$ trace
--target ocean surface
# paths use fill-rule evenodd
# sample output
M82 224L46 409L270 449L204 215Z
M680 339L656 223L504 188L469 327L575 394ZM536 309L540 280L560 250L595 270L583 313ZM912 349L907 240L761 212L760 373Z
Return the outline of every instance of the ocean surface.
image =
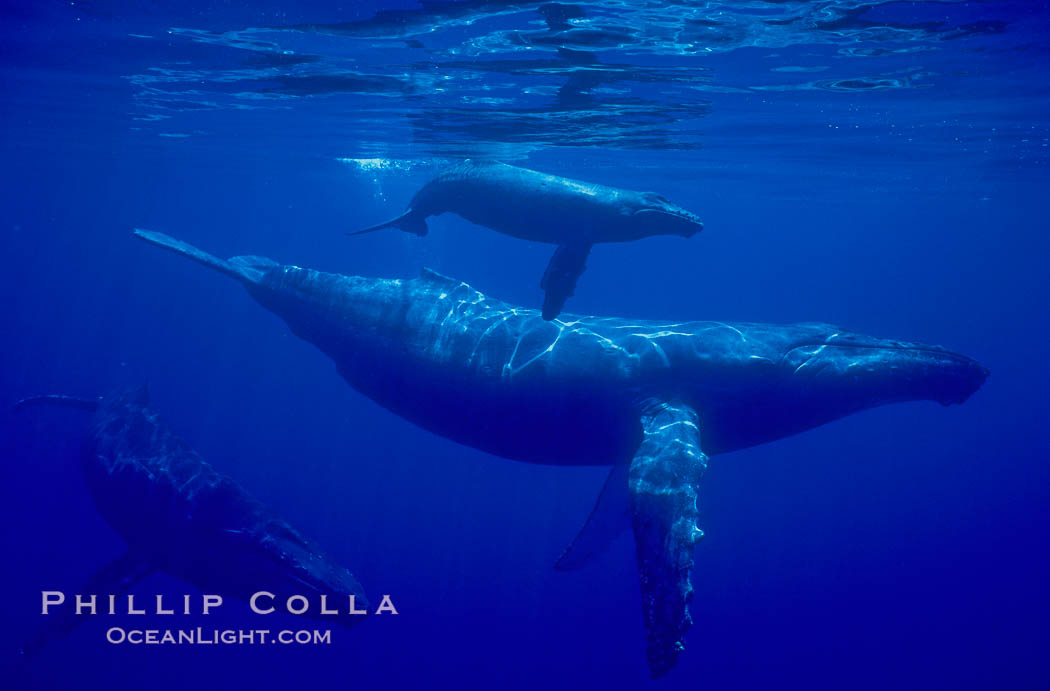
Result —
M1047 196L1050 191L1050 2L693 1L503 2L119 2L5 2L0 10L0 305L0 512L3 651L11 654L40 623L40 591L71 592L125 547L93 507L77 463L86 420L68 409L10 413L9 403L42 392L89 397L148 380L155 410L199 452L350 568L374 601L389 593L400 612L334 631L330 646L131 646L106 643L109 621L89 620L17 671L21 684L34 689L1050 689L1050 286ZM562 573L551 566L585 521L605 478L605 468L539 466L504 460L427 433L350 389L325 357L228 279L135 241L135 226L168 233L223 256L258 253L290 264L349 274L409 278L427 266L511 303L536 308L550 246L506 237L450 215L434 218L424 239L393 230L352 238L344 234L398 215L416 190L444 166L467 157L502 161L596 183L658 192L702 217L703 233L596 247L567 312L656 319L835 323L873 335L942 345L980 360L992 376L965 405L901 404L870 410L781 441L714 457L703 481L692 628L677 667L662 680L648 680L634 547L627 532L591 568ZM181 626L258 628L260 618L232 600L214 615L177 617ZM178 597L194 588L155 574L133 592ZM288 615L274 614L267 627L316 628Z

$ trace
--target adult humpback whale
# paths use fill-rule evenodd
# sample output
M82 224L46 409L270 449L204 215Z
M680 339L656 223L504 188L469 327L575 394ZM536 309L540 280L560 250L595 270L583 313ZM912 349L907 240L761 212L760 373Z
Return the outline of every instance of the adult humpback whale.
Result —
M939 347L874 338L826 324L775 325L711 322L672 323L576 316L546 322L536 311L515 307L486 296L467 285L426 270L413 280L374 279L319 272L252 256L222 260L163 234L137 229L136 235L239 279L258 302L283 318L296 335L315 344L335 361L339 372L354 388L395 413L435 433L500 456L533 463L613 465L613 469L589 521L558 564L566 569L583 563L610 540L621 517L629 515L635 538L650 670L658 678L674 665L690 622L692 547L701 538L696 499L708 455L776 440L866 408L894 402L925 399L948 405L965 401L983 382L988 374L975 360Z
M93 412L90 431L82 446L81 465L85 480L98 511L127 544L127 553L99 569L79 591L86 598L96 594L99 611L104 611L109 595L121 596L152 571L163 571L205 592L247 601L255 592L267 591L279 607L292 595L327 598L328 606L340 614L320 616L317 602L303 615L350 627L366 618L349 612L349 601L359 610L367 609L368 601L354 576L229 478L217 472L148 409L148 394L141 388L120 392L95 401L62 396L40 396L20 401L15 410L43 404L70 407ZM71 597L51 609L44 626L21 648L25 658L33 656L52 638L67 635L89 616L75 613ZM260 599L260 608L267 609L271 599Z
M518 238L558 245L541 280L541 289L546 292L542 311L544 319L554 319L573 292L578 278L586 268L586 260L593 244L604 242L625 242L655 235L678 235L689 237L704 229L700 219L655 193L631 191L573 180L496 162L473 161L469 159L446 170L425 185L415 194L404 213L393 220L350 234L354 236L393 226L420 236L427 234L426 217L452 212L472 222Z

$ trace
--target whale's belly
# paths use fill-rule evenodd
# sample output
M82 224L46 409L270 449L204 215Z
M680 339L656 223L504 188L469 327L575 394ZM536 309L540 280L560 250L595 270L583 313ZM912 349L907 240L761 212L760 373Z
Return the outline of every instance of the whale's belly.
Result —
M610 465L630 457L640 440L641 432L636 412L629 402L606 391L590 391L572 387L544 387L513 386L494 380L484 381L464 376L453 370L411 365L402 360L396 364L360 369L340 368L340 372L354 388L397 415L440 436L501 457L531 463L561 465Z

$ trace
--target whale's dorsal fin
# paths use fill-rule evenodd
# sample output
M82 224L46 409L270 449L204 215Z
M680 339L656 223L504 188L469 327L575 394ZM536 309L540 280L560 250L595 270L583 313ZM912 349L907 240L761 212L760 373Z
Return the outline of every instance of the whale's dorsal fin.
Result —
M136 409L149 408L151 399L148 382L144 382L140 385L116 391L104 397L104 407L109 407L114 404L118 404L122 407L130 407Z
M445 275L438 272L427 267L423 267L420 271L419 279L451 288L463 286L467 288L473 289L470 285L464 282Z
M631 519L635 540L642 595L649 667L653 679L662 676L672 668L684 647L681 639L692 623L687 607L693 595L690 577L693 565L693 547L703 535L697 524L698 513L697 502L699 483L708 459L701 449L697 414L692 408L677 400L649 400L642 414L643 439L630 464L628 479Z
M458 285L461 282L438 272L428 267L422 267L420 271L420 278L429 281L441 283L449 283Z
M613 467L609 474L597 501L584 527L556 562L555 567L561 570L573 570L587 565L607 548L623 531L629 523L628 474L629 466L626 462Z

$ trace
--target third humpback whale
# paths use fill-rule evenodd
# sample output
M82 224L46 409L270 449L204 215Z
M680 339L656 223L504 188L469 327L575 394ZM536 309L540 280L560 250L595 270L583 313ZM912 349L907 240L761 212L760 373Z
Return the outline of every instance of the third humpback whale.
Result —
M39 396L20 401L15 410L42 405L55 405L92 412L89 431L81 448L81 470L98 512L128 545L126 553L97 570L79 591L104 612L106 602L122 601L136 583L155 571L162 571L211 594L248 601L257 590L283 604L289 597L324 598L342 605L338 615L325 616L309 610L303 615L350 628L363 620L363 615L347 611L348 599L355 609L367 610L368 602L357 579L316 545L232 480L214 469L150 409L148 391L143 387L116 392L100 399L88 400L64 396ZM67 635L96 612L94 604L82 614L80 606L64 597L44 609L44 623L21 648L23 660L35 655L52 639Z
M406 211L394 219L351 234L358 235L393 226L420 236L427 234L426 217L452 212L472 222L518 238L558 245L541 280L541 289L545 291L542 313L547 321L555 318L574 289L593 244L631 241L655 235L677 235L689 237L702 230L704 226L698 217L655 193L632 191L575 180L496 162L474 161L468 159L447 169L425 185L414 195Z
M253 256L222 260L158 232L137 230L139 237L195 260L239 280L258 302L284 319L294 333L327 353L352 387L398 415L441 436L504 457L532 463L609 465L613 467L589 521L558 564L566 568L582 563L611 539L608 528L629 516L635 539L651 675L662 676L675 664L691 621L688 611L694 545L699 539L697 496L708 456L779 439L867 408L901 401L930 400L946 405L963 402L983 384L988 372L972 359L940 347L871 337L823 323L779 325L701 321L675 323L568 315L548 322L538 313L488 297L464 283L427 271L413 280L367 278L320 272Z

